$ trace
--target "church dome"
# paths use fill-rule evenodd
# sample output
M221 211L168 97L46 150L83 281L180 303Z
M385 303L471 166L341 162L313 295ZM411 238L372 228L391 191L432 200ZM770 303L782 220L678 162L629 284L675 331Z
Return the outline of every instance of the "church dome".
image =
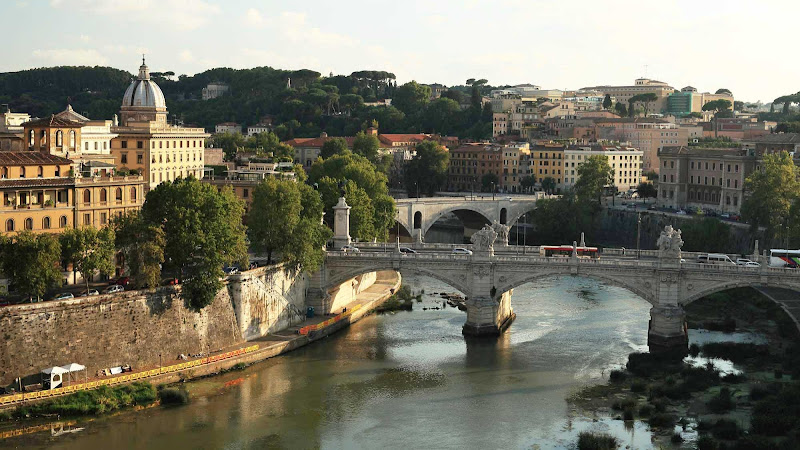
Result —
M164 96L161 90L155 82L150 79L149 70L144 61L139 69L139 73L136 79L131 82L125 93L123 98L122 107L137 107L166 108L166 104Z

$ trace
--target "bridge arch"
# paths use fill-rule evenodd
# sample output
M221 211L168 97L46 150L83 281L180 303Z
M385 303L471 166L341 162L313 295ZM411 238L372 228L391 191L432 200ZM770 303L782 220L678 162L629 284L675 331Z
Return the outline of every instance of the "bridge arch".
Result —
M464 205L460 205L442 209L430 215L430 217L424 218L421 230L423 237L436 222L447 214L454 213L461 211L466 211L479 215L488 225L494 222L493 214L489 213L485 208L478 208L468 204ZM415 215L419 213L418 210Z
M590 272L583 272L576 274L571 273L569 266L558 269L545 271L528 275L508 282L497 287L497 295L504 293L528 283L535 282L539 280L564 276L572 276L584 278L593 279L603 284L623 288L635 294L652 305L656 306L657 302L654 290L643 284L637 279L633 278L629 279L622 277L614 277L603 274Z
M773 280L760 280L756 281L738 278L731 278L720 283L716 283L710 286L704 283L701 289L695 289L695 285L701 285L701 283L695 283L691 281L686 281L685 286L686 294L680 299L679 303L684 306L689 304L706 296L730 289L744 287L770 287L795 290L796 291L800 290L800 286L798 286L783 282L776 282Z

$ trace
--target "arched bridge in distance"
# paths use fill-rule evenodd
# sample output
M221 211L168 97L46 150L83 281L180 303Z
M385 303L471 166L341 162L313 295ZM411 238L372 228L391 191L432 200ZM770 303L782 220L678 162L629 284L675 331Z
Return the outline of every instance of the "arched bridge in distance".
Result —
M359 244L361 252L328 251L322 269L311 278L321 295L329 288L361 274L382 270L408 271L437 279L460 291L466 296L467 316L463 331L470 335L496 335L503 331L515 317L510 303L514 288L547 277L566 275L586 277L629 290L651 304L648 343L652 351L687 346L684 306L700 298L716 292L736 287L774 287L800 290L800 270L769 267L764 257L760 267L727 266L694 263L697 253L680 252L680 246L673 243L671 250L662 245L660 250L642 251L640 260L621 249L605 249L599 259L582 259L575 253L570 257L542 257L535 247L521 248L500 243L481 249L470 246L475 252L471 255L452 254L452 246L445 244L421 244L414 244L417 254L400 253L398 244ZM780 304L797 324L797 311ZM325 312L324 298L318 306Z
M537 201L548 197L542 194L538 195L498 194L493 195L484 193L478 196L474 195L446 197L396 199L397 216L396 221L404 227L414 242L423 242L425 235L434 224L438 220L447 214L462 211L468 211L478 214L489 224L496 222L505 225L513 225L524 214L534 209Z

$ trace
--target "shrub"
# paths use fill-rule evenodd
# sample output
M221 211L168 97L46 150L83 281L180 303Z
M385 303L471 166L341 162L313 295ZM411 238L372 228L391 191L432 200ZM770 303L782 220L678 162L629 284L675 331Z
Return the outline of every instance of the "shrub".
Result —
M710 399L707 405L712 412L718 414L724 413L734 408L735 406L730 389L726 387L723 387L718 394Z
M630 421L634 420L634 409L632 408L626 408L623 412L623 420L626 421Z
M616 438L606 433L580 432L577 446L578 450L613 450L618 448L619 444Z
M640 407L639 412L639 416L642 417L648 417L653 411L653 407L650 405L644 405Z
M733 420L727 419L721 419L716 422L712 428L712 435L718 439L733 440L738 438L741 432L737 424Z
M635 408L636 404L637 404L636 399L630 398L626 398L622 400L617 401L612 404L612 409L617 410L623 410L628 409Z
M637 393L641 393L646 391L647 387L646 383L645 383L641 381L635 381L631 383L631 387L630 388L632 392Z
M630 373L643 377L650 377L655 374L663 372L676 372L680 370L682 357L676 353L666 352L664 353L634 353L630 354L626 367Z
M697 450L718 450L719 447L717 442L709 436L700 436L697 441Z
M689 354L693 357L695 357L699 355L700 351L700 347L695 343L694 343L689 346Z
M702 351L704 355L710 358L720 358L729 360L733 362L742 363L749 359L758 358L768 356L769 353L767 345L760 345L749 343L717 342L715 343L709 343L702 346Z
M189 401L189 396L187 391L183 388L172 388L160 387L158 393L162 405L178 405L187 404Z
M720 377L723 382L734 384L739 383L746 381L746 377L743 373L738 374L730 373Z
M659 413L662 413L666 411L666 404L662 401L655 401L651 402L655 411Z
M701 391L719 383L719 373L712 367L685 367L681 373L683 375L685 387L688 391L692 392Z
M127 385L122 385L113 387L103 386L93 390L81 391L65 396L19 408L15 412L15 416L19 417L36 416L47 414L56 414L68 416L85 415L97 415L106 413L130 406L145 406L154 402L156 398L156 392L151 384L144 382L137 382Z
M616 383L624 381L627 377L627 374L622 370L612 370L609 375L609 380L612 382Z
M230 368L230 370L235 371L242 370L246 368L247 366L245 363L241 362L234 365Z
M749 396L751 401L757 401L762 399L774 393L767 387L762 385L754 385L751 389Z
M651 427L662 427L664 428L673 426L675 422L675 417L669 414L663 413L658 413L650 416L648 423L649 423Z
M678 444L682 443L684 439L683 438L680 432L674 432L671 437L670 440L673 444Z

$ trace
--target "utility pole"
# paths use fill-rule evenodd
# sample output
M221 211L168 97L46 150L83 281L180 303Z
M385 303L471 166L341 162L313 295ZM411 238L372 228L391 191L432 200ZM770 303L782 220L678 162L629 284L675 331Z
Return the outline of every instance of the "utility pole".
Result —
M637 240L636 246L637 250L637 259L640 259L640 242L641 220L641 212L637 212L637 236L636 240Z

